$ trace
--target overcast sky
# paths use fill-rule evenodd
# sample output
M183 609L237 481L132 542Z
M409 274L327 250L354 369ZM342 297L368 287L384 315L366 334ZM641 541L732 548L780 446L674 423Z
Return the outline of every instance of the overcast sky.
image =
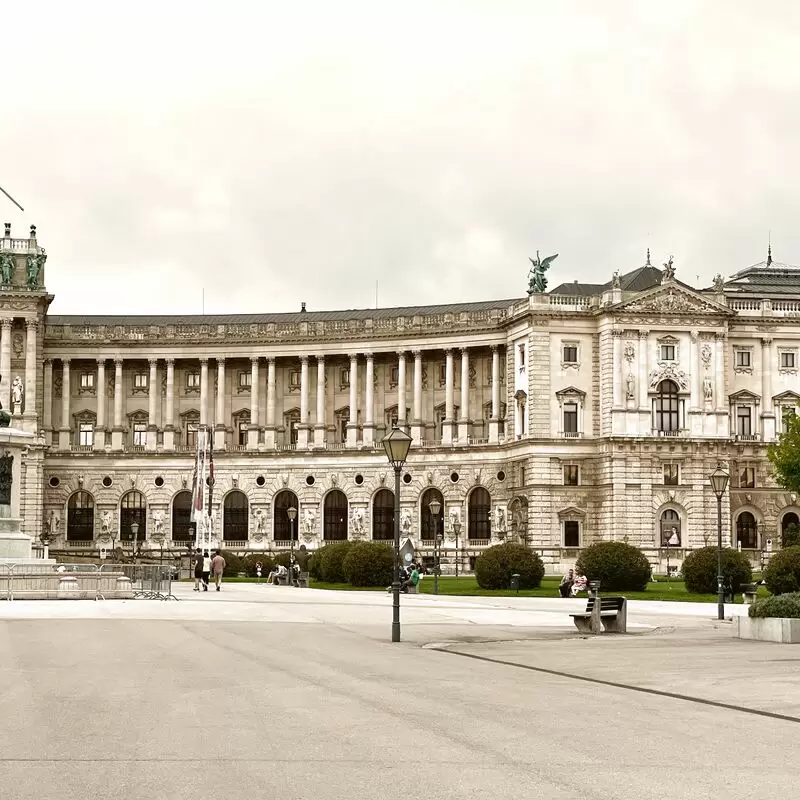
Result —
M800 264L800 106L798 102L800 5L796 0L668 2L481 0L261 2L31 0L2 6L0 60L0 184L25 207L24 215L0 196L0 217L21 237L33 221L48 252L47 288L56 295L53 313L199 313L204 286L206 313L294 310L374 306L377 280L380 306L523 297L527 285L528 255L560 253L550 272L550 286L573 279L599 281L642 264L648 243L659 265L673 252L679 279L706 284L717 271L728 274L764 258L770 229L775 259Z

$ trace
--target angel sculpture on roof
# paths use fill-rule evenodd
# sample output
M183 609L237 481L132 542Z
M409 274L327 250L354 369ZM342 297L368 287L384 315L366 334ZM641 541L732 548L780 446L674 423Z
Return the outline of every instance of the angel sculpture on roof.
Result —
M532 267L529 273L529 281L528 294L531 295L535 293L542 293L546 290L547 284L547 280L545 273L549 268L551 263L558 257L558 253L542 259L537 251L535 259L529 257Z

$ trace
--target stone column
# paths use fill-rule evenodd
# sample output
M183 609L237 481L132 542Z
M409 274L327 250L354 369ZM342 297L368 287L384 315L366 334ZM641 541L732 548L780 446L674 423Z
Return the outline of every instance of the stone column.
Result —
M358 433L357 398L358 370L357 354L350 354L349 395L349 420L346 427L346 446L353 447L357 446Z
M95 390L96 398L96 422L94 431L93 444L94 450L101 451L105 450L106 436L106 396L105 359L98 358L96 362L97 366Z
M370 446L374 444L375 425L374 420L374 406L373 402L374 382L374 357L372 353L366 353L365 384L365 420L363 428L363 444Z
M776 433L776 423L773 404L772 389L772 372L774 367L771 338L767 337L761 339L762 350L761 351L762 403L761 424L762 436L764 441L771 441L775 439Z
M645 412L649 415L651 410L648 400L649 394L649 330L639 330L638 361L638 404L639 410ZM649 421L645 433L649 434L651 426Z
M270 357L267 362L268 369L267 376L266 422L265 433L265 447L273 450L276 446L276 424L275 417L276 385L276 362L274 357Z
M201 373L200 398L200 415L199 424L202 426L208 426L208 358L200 358Z
M226 363L224 357L217 357L217 393L216 398L214 426L215 430L214 441L215 450L225 450L227 442L227 423L225 407L226 375ZM234 443L238 444L238 440L234 434ZM251 386L251 401L253 388Z
M10 386L12 378L11 374L11 335L13 318L3 318L0 322L0 400L4 409L11 409L10 390Z
M26 421L25 425L26 429L36 432L38 428L37 421L38 417L36 408L37 404L36 388L38 373L37 342L37 335L38 321L28 319L26 323L26 354L24 396L24 417Z
M458 439L460 443L467 444L469 440L470 425L469 404L469 353L467 348L461 348L461 393L458 427Z
M613 409L619 409L623 408L622 392L623 382L622 331L618 330L612 330L613 352Z
M413 351L414 361L413 392L413 403L411 429L412 440L415 444L419 444L423 440L424 432L422 401L422 373L423 369L422 354L420 350Z
M691 331L690 335L691 341L690 353L691 375L691 384L690 407L690 411L698 411L702 408L701 397L701 385L702 365L700 355L699 331Z
M250 423L248 427L247 444L248 450L257 450L259 443L260 422L259 407L259 366L260 358L256 356L251 358L251 383L250 390L251 394L250 403ZM273 381L274 379L274 360L273 362Z
M491 396L491 415L489 423L489 442L495 444L499 442L500 417L500 354L498 345L491 346L492 358L492 373Z
M166 361L167 372L166 373L166 388L164 421L164 438L163 445L164 449L170 450L174 449L175 443L174 412L174 359L168 358Z
M453 438L454 406L454 372L453 353L451 349L445 350L446 362L446 393L445 416L442 428L442 444L452 444Z
M300 423L298 427L298 440L297 445L299 449L307 448L309 444L309 385L308 356L301 356L300 360L301 366L300 409Z
M58 431L58 446L60 450L69 450L71 443L70 393L71 395L70 380L70 359L62 359L62 385L61 408L61 416L60 425Z
M53 368L51 359L44 359L43 366L43 426L45 433L46 442L52 445L52 427L53 377Z
M157 434L158 430L157 419L158 369L158 359L149 359L149 366L148 393L148 422L146 438L146 449L149 451L155 451L157 446Z
M398 351L398 372L397 395L397 405L398 427L404 431L407 426L406 382L406 357L404 351Z
M123 450L123 437L124 429L122 423L123 383L123 360L117 357L114 362L115 366L114 399L114 416L112 432L112 450Z
M314 443L315 447L324 447L326 442L325 419L325 363L324 356L317 356L317 375L316 398L316 420L314 428Z
M717 437L728 437L730 429L730 413L725 395L725 371L724 367L725 351L727 343L727 334L723 332L716 334L716 352L714 405L717 415L716 419Z

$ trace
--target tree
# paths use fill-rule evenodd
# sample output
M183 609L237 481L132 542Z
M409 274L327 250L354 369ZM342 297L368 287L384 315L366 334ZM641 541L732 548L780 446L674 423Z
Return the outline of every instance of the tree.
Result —
M778 442L768 447L768 458L772 465L776 482L788 491L800 493L800 417L794 414L786 414L783 419L784 425L784 432L780 434Z

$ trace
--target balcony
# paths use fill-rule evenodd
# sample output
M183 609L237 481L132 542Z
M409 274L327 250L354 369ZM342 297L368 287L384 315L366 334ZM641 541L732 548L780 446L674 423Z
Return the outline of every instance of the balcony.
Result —
M575 439L579 439L583 437L583 432L573 431L563 431L558 434L561 438Z
M657 437L676 438L685 437L689 435L688 429L670 430L666 430L652 429L652 435Z
M734 441L739 442L758 442L762 440L760 434L735 434L733 437Z
M65 542L67 549L94 549L95 545L94 540L68 540Z
M246 549L249 543L248 540L223 540L221 546L226 549Z
M488 546L490 543L490 539L468 539L466 543L466 547L481 546Z

